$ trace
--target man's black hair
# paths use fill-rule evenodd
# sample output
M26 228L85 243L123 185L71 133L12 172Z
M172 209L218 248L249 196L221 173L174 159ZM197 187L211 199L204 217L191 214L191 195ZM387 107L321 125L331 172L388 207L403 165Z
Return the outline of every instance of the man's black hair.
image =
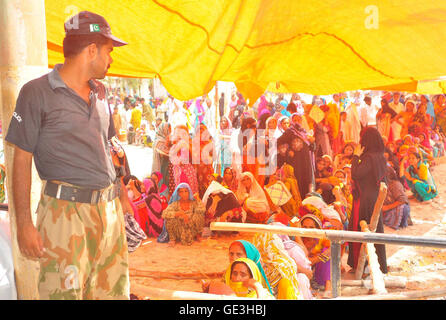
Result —
M65 37L63 41L63 49L64 57L67 58L73 57L79 54L84 48L93 43L95 43L99 49L110 40L102 35L98 34L94 34L92 35L73 35Z

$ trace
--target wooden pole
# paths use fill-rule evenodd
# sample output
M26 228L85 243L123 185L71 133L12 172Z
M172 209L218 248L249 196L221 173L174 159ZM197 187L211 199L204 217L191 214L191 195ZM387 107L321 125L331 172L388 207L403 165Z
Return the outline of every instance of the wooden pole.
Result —
M384 281L386 289L387 288L399 288L403 289L407 288L407 279L403 277L390 277L384 276ZM372 286L372 280L342 280L341 282L341 286L344 287L349 287L347 286L356 287L362 287L371 288Z
M48 72L48 58L46 32L44 0L0 0L0 48L0 79L1 95L0 106L3 131L3 139L6 134L15 106L18 94L22 86L27 82ZM38 263L27 259L22 256L18 248L15 209L10 196L9 202L9 213L11 233L12 250L18 299L38 299L37 284L37 279L39 267ZM12 195L12 177L14 150L13 146L4 142L7 189L8 195ZM40 194L40 182L34 168L33 170L33 181L31 193L31 212L35 212Z
M381 182L379 194L376 202L374 208L370 222L369 229L373 232L375 232L379 221L381 210L387 194L387 187L385 183ZM361 247L356 270L355 277L358 280L362 278L364 270L366 258L366 252L365 243Z
M171 272L155 271L129 269L130 276L140 277L144 277L158 279L164 279L187 280L191 280L212 279L221 279L224 273L224 272L203 273L199 272L189 273Z
M351 296L347 297L347 296L340 297L331 300L411 300L429 298L442 297L446 297L446 287L441 288L417 291L413 291L394 293L374 295L358 296Z
M260 300L253 298L244 298L235 296L220 295L204 293L197 292L181 291L171 290L158 288L142 285L132 282L131 286L132 292L136 292L140 293L149 298L155 300Z
M387 293L385 286L383 274L382 274L376 253L374 244L370 243L366 243L366 247L372 282L373 289L374 293L379 294L383 294ZM361 221L360 225L363 232L369 232L367 224L365 221Z

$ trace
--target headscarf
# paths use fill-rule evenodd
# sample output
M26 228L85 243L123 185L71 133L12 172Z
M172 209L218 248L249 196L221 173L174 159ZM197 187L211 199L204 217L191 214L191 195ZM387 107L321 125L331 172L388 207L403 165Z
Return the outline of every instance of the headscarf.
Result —
M258 121L257 128L260 129L265 129L266 127L266 122L271 116L270 112L266 109L267 110L263 110L261 114L258 115Z
M243 246L248 259L250 259L255 263L259 270L261 274L263 279L262 283L266 285L271 294L273 294L272 290L266 276L262 265L260 252L258 250L253 244L245 240L235 240L231 245L231 247L233 243L238 242L242 244Z
M277 119L276 119L272 116L270 116L266 121L266 132L270 132L268 131L273 130L271 134L268 134L268 137L271 138L278 138L281 134L280 130L278 128L278 123ZM275 120L277 124L277 125L275 129L269 129L269 127L268 126L270 121L272 121Z
M380 133L379 132L376 128L372 127L367 127L362 134L360 142L363 147L364 147L364 151L363 154L367 153L368 152L376 152L383 153L384 151L384 143Z
M277 234L269 233L256 233L253 239L253 245L258 249L265 264L265 268L278 273L280 277L289 280L296 299L302 300L303 298L302 294L299 289L299 281L297 275L297 267L296 263L288 254L284 246L282 241ZM276 287L278 284L277 280L281 280L275 278L275 283L270 283L272 287Z
M157 188L158 186L158 191L161 195L163 193L167 190L167 186L164 184L163 183L163 176L161 172L157 171L158 172L152 172L157 176L158 180L158 183Z
M430 145L430 141L427 134L424 132L422 132L418 135L422 135L424 138L421 144L423 146L431 150L432 150L432 146Z
M229 186L224 185L226 186L223 187L228 188L234 192L237 192L239 183L238 184L237 174L235 170L230 167L228 167L224 169L222 179L223 177L222 184L226 183L224 179L224 173L226 170L230 170L232 174L232 179Z
M433 119L433 121L432 125L434 126L436 122L436 117L433 103L430 101L427 95L421 95L427 100L427 104L426 113L430 115Z
M241 283L233 282L231 279L231 275L234 263L240 262L244 263L250 270L254 280L258 282L262 283L262 275L257 266L251 259L245 258L239 258L232 262L225 274L225 283L235 292L238 297L254 298L258 298L256 290L249 289L241 285Z
M416 104L417 103L413 100L409 99L405 102L404 106L405 104L405 108L407 111L407 105L408 103L412 103L414 108L412 109L415 110Z
M267 109L266 110L268 111L267 107L268 103L265 96L263 94L260 98L260 101L258 105L258 112L259 116L262 114L263 110Z
M251 172L245 172L241 174L240 181L246 176L251 180L251 187L249 192L247 192L246 187L240 182L239 189L236 193L239 195L238 199L242 199L244 194L248 193L249 195L247 202L248 207L253 211L258 212L269 212L270 210L266 196L263 190L260 186Z
M301 223L306 219L310 219L314 221L318 229L324 229L322 228L322 224L321 220L315 215L310 213L305 215L301 218Z
M373 176L373 181L376 181L378 185L385 178L386 170L386 164L387 162L384 156L385 149L383 140L379 132L376 128L372 127L367 127L362 134L360 144L364 147L364 151L360 157L360 160L368 159L369 162L372 169L371 172ZM355 175L356 168L352 165L352 176L353 180L356 180Z
M277 123L278 121L277 129L282 133L287 129L284 129L282 125L282 121L286 119L290 119L286 116L282 116L278 119Z
M290 118L290 122L294 124L295 123L299 123L297 122L293 122L293 117L296 116L300 118L301 119L302 117L300 116L302 115L296 112L292 114L291 114Z
M388 101L383 98L381 101L382 102L384 102L384 105L381 104L382 114L387 113L391 114L392 119L395 115L396 117L396 112L390 107Z
M226 116L222 116L220 121L220 125L221 124L221 120L225 119L227 121L228 125L228 127L224 129L221 128L221 125L220 126L220 134L225 135L231 135L232 128L232 124L228 117Z
M237 96L234 92L231 96L231 99L229 103L229 106L231 110L237 106ZM233 99L234 98L236 99Z
M203 106L201 102L203 101L199 98L200 99L197 99L195 103L196 115L198 119L198 124L199 124L203 121L204 117L204 113L205 111ZM197 115L200 113L202 115Z
M158 194L158 187L153 180L154 179L149 178L145 178L144 180L143 178L143 182L145 189L146 196L147 195L154 194L152 193Z
M333 207L329 206L325 203L323 199L317 196L312 196L308 197L302 201L302 205L311 205L318 209L321 212L325 219L333 219L337 220L341 222L341 220L338 213Z
M194 201L195 199L193 195L193 193L190 186L186 183L180 183L176 188L171 197L168 203L171 204L180 200L179 193L178 195L179 189L184 189L182 188L188 189L189 193L189 199L190 201Z
M208 187L202 198L202 202L206 205L208 199L210 195L218 193L228 194L233 193L230 189L224 187L219 183L216 181L212 181Z
M154 141L154 147L158 149L167 154L169 153L169 147L167 143L167 139L169 135L169 130L170 124L166 122L162 122L156 131L156 133Z
M414 142L413 139L412 135L408 134L406 135L405 135L403 139L402 138L404 144L409 146L413 145ZM410 144L406 144L406 139L410 139Z

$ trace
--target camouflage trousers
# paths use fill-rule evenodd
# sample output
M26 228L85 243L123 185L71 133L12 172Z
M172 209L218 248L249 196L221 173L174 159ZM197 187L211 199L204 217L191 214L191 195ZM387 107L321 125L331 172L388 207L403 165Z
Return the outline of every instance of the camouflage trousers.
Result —
M129 299L129 286L128 253L124 219L119 198L106 202L100 202L95 205L61 200L46 195L42 193L37 212L37 229L42 237L45 250L44 256L40 260L40 270L38 285L40 299L49 300L67 299L71 300L92 299L104 300L109 299Z

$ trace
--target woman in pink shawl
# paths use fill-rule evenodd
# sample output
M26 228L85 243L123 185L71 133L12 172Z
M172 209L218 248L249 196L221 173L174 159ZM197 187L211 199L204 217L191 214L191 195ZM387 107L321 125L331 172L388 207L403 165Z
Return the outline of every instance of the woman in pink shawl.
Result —
M148 217L149 219L147 228L149 236L158 237L162 231L164 221L162 217L163 210L167 207L167 201L165 197L160 196L156 182L150 178L143 179L144 191L143 198L146 204L148 211Z
M268 102L265 97L263 94L260 98L260 101L258 105L257 112L259 118L263 110L267 110L269 113L268 107L267 109Z
M159 172L153 172L151 176L151 177L154 181L156 184L158 189L158 193L162 196L165 196L166 198L167 199L169 192L167 187L165 183L164 182L164 177L162 173L158 171Z
M196 117L195 119L194 128L197 128L200 123L202 123L203 119L204 119L205 111L204 107L203 107L201 98L198 98L195 103L194 112Z

